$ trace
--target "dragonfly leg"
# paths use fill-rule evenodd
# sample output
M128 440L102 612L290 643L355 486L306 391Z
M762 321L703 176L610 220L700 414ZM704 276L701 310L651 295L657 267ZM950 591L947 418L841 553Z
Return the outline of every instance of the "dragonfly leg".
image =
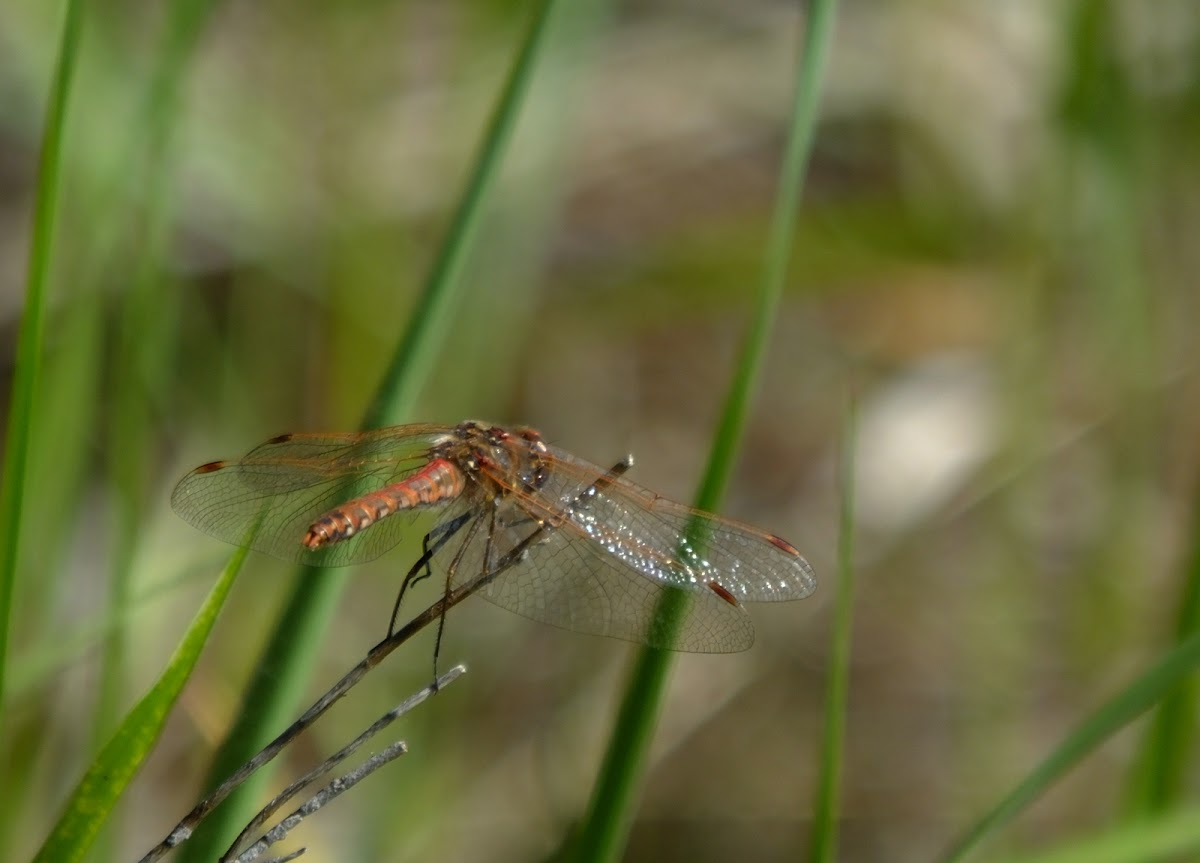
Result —
M494 579L521 560L531 547L541 541L546 533L558 528L566 520L566 516L552 522L530 519L530 523L538 526L493 565L494 541L497 515L493 507L489 520L487 541L484 553L483 570L479 578L479 586ZM431 558L477 513L468 511L449 521L435 527L424 538L422 555L406 575L394 607L389 628L389 637L393 632L403 594L410 585L430 576L432 572L430 566ZM632 468L632 457L627 457L617 463L572 499L571 506L577 506ZM469 529L468 534L447 569L444 597L448 598L464 553L481 522L477 518ZM445 609L440 616L434 651L434 679L436 688L437 665L445 622Z
M403 597L410 586L432 575L431 560L449 539L453 537L472 516L472 512L465 512L451 520L437 525L424 536L422 543L422 555L410 569L403 580L394 605L388 628L388 637L394 634L396 622ZM435 543L430 547L431 538Z
M440 649L450 597L452 583L465 553L481 523L481 519L475 519L471 524L465 537L447 568L444 598L437 631L433 656L433 677L432 688L435 693L438 689L438 672L437 668ZM491 540L491 530L489 526L489 545Z

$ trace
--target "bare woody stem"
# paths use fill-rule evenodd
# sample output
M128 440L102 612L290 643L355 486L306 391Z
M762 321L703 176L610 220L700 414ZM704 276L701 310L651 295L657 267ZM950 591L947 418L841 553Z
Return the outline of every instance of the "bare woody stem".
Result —
M443 597L372 648L363 660L337 682L291 725L228 778L189 812L162 841L141 858L140 863L154 863L188 839L200 823L233 791L261 767L272 760L293 740L300 735L387 656L433 621L442 619L448 611L472 594L486 586L525 557L530 549L558 527L561 523L543 522L501 558L492 569L462 585L446 592ZM613 480L629 469L631 462L627 459L614 465L610 470L573 498L571 507L579 506L597 491L611 484Z
M140 863L153 863L189 838L198 825L233 791L261 767L275 758L288 744L302 733L394 650L444 613L499 575L503 571L498 567L493 572L484 574L444 596L391 635L371 648L366 657L336 683L293 723L194 807L165 838L142 858Z
M457 678L467 669L462 665L458 665L386 713L344 747L282 791L251 820L220 859L222 863L232 860L247 861L257 858L271 845L280 840L303 820L348 790L363 778L405 752L407 748L403 742L393 743L384 752L373 755L363 764L341 777L332 781L306 803L249 845L249 837L264 826L275 813L304 789L342 763L365 743Z

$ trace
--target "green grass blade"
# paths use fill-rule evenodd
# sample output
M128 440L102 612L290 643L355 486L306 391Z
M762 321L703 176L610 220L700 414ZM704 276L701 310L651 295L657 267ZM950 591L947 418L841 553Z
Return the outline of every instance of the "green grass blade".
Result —
M1077 727L1052 753L993 808L965 832L963 836L942 859L947 863L960 860L977 847L983 839L1011 820L1086 756L1109 738L1174 691L1200 666L1200 635L1193 635L1170 652L1156 665L1140 676L1124 690L1103 705Z
M139 133L130 139L122 155L130 176L138 176L144 198L135 233L140 237L129 287L120 297L120 324L115 356L110 438L121 443L108 449L110 475L116 490L116 518L109 599L111 617L124 617L131 598L130 578L145 518L152 463L144 457L152 446L154 404L163 389L162 370L173 368L178 292L165 289L161 281L162 265L170 235L170 150L172 134L179 121L179 96L212 4L207 0L170 3L165 42L134 124ZM126 631L116 627L105 640L102 676L95 721L98 740L108 736L117 705L122 702L127 678Z
M372 428L405 420L430 372L451 325L450 312L461 302L464 267L475 244L482 218L500 172L500 167L538 66L545 52L551 22L560 0L537 0L530 22L500 97L494 108L467 182L442 245L406 330L365 415L363 428Z
M62 137L78 51L81 16L80 3L67 0L56 67L52 84L39 163L24 312L19 335L3 467L0 477L0 711L5 700L5 677L13 594L20 548L23 499L36 394L42 358L45 322L45 304L58 210L59 187L62 162Z
M551 21L560 0L539 0L493 113L447 234L395 354L364 417L364 428L404 421L429 376L452 323L451 311L462 301L464 266L475 246L480 221L493 192L500 167L536 69L545 50ZM207 780L211 788L252 756L276 732L297 703L322 634L333 614L340 591L340 580L308 574L299 577L248 688L238 720L218 752ZM246 819L253 796L266 775L260 772L220 805L184 849L184 861L206 861L219 855Z
M1190 809L1130 823L1042 853L1024 854L1004 859L996 863L1143 863L1160 860L1177 859L1179 855L1200 849L1200 810Z
M1138 812L1161 812L1180 801L1188 785L1188 779L1192 771L1197 714L1197 685L1195 679L1187 679L1167 696L1158 707L1146 735L1139 764L1135 774L1135 785L1129 809ZM1200 631L1200 483L1193 504L1192 547L1190 551L1183 594L1180 602L1176 630L1176 641L1180 642Z
M815 0L810 5L802 53L798 63L788 140L764 260L764 272L750 329L745 339L720 419L706 471L695 499L698 509L715 510L723 498L765 356L777 310L786 282L795 234L798 209L817 124L823 78L832 41L837 0Z
M840 516L838 580L834 608L834 627L828 674L829 683L826 695L824 725L810 855L811 863L829 863L836 859L837 839L837 821L841 782L841 773L848 693L854 592L854 510L856 427L856 405L851 401L844 435L841 473L842 507Z
M756 309L736 364L706 470L694 502L698 509L717 510L730 476L764 358L791 257L798 204L815 131L823 74L832 34L836 2L813 2L797 73L788 142L766 252ZM610 741L575 848L576 859L583 861L611 861L618 858L626 844L635 800L664 694L672 656L667 650L641 649L628 683ZM680 603L670 596L659 613L680 614Z
M233 556L187 630L160 677L150 690L127 715L80 781L35 859L39 863L71 863L83 858L110 814L118 799L146 758L158 738L172 708L196 663L247 554L246 549L239 549Z
M205 783L206 790L215 787L251 757L275 733L285 727L306 686L305 671L312 666L318 652L320 636L332 618L340 588L336 579L326 575L297 575L293 590L243 696L243 706L238 718L215 755ZM244 824L267 774L262 770L232 793L197 829L193 837L181 850L181 861L210 861L218 858Z
M166 388L165 370L174 369L179 293L163 284L163 262L171 236L172 144L180 122L181 93L213 4L210 0L186 0L168 5L163 43L118 156L122 165L108 176L115 189L133 181L142 193L141 206L122 209L132 212L132 219L111 218L112 228L100 230L96 239L101 268L112 267L110 239L122 234L139 236L133 261L121 261L133 273L119 299L119 323L110 377L113 395L108 419L110 439L120 443L107 449L109 477L115 490L112 556L109 563L109 615L113 620L127 617L132 595L133 564L144 533L153 462L144 457L153 447L155 408ZM125 627L114 627L104 639L99 690L93 718L93 736L97 747L111 734L129 690L129 636ZM110 833L102 836L95 850L98 857L111 857Z

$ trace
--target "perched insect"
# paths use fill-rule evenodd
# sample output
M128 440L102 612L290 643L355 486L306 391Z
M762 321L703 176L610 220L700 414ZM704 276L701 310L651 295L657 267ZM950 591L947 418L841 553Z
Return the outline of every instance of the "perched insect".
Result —
M522 427L507 429L470 421L454 426L412 424L354 434L290 434L271 439L236 461L211 462L195 469L178 483L171 505L186 521L218 538L288 560L315 565L346 565L372 560L396 545L417 511L435 510L436 522L424 537L421 557L409 571L399 593L431 573L434 562L447 573L447 589L480 577L479 593L496 604L530 618L572 630L691 652L735 652L753 644L753 626L741 603L802 599L815 589L813 570L793 546L773 534L668 500L623 478L632 462L623 460L607 471L543 442L537 431ZM656 608L672 585L691 596L683 618L667 627Z

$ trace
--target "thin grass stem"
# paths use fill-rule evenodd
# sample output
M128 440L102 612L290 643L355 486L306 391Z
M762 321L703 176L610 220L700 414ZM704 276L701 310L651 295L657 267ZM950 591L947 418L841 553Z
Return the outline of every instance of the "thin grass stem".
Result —
M727 486L765 356L791 258L797 210L815 131L824 69L832 35L836 3L831 0L819 0L811 5L803 48L797 64L789 134L767 244L754 314L743 342L715 435L708 465L694 501L697 509L717 510ZM576 860L600 863L617 860L626 844L635 801L664 695L672 659L669 651L644 647L636 658L574 851ZM686 607L670 592L660 612L669 617L686 613Z
M19 334L3 464L0 474L0 712L5 702L6 669L13 595L20 552L23 505L34 416L34 401L37 395L43 356L46 299L49 288L49 275L55 247L55 229L59 214L59 191L63 157L63 137L72 88L82 22L81 4L75 0L66 1L56 66L51 86L38 169L24 308Z
M429 376L452 323L451 310L463 301L463 267L476 246L479 224L494 191L499 170L539 62L545 52L550 23L561 0L538 0L491 118L444 241L404 333L363 419L364 429L403 420L412 409L420 389ZM241 713L210 767L209 783L215 783L251 755L298 701L305 674L314 661L321 634L334 614L341 580L305 572L296 576L292 591L257 668L261 670L248 684ZM247 788L206 826L205 836L190 847L186 859L192 863L211 860L226 845L237 824L245 820L252 789Z
M1134 782L1127 810L1136 813L1162 812L1179 803L1186 793L1194 762L1197 707L1197 684L1193 678L1182 683L1158 706L1146 732L1140 759L1134 770ZM1175 636L1176 644L1200 632L1200 477L1193 493L1191 548L1185 565L1182 593L1178 606Z
M1100 745L1172 693L1200 667L1200 633L1188 638L1167 654L1154 666L1139 676L1123 690L1100 707L1074 728L1054 750L991 809L966 830L941 859L945 863L957 863L978 847L984 840L1014 818Z
M848 697L854 596L855 466L857 411L855 403L851 400L843 436L840 485L842 497L839 534L838 578L834 608L834 625L828 672L828 687L825 698L825 712L810 856L811 863L830 863L837 858L837 830Z

